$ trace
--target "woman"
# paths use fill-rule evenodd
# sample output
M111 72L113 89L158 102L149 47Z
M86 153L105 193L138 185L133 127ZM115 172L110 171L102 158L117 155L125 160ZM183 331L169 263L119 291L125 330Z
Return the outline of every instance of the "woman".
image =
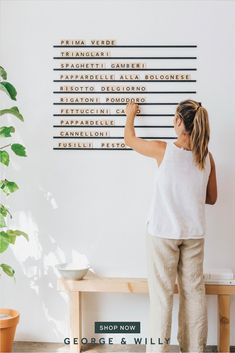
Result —
M208 150L208 145L210 134L208 115L207 110L199 103L191 99L180 102L177 106L174 118L174 128L178 139L165 141L157 140L145 140L135 136L134 123L135 116L140 107L134 103L127 104L126 109L127 118L124 135L125 144L137 152L155 159L157 164L153 195L147 219L146 241L148 280L150 307L149 317L150 333L149 340L146 348L146 352L169 352L171 329L174 287L177 280L179 291L178 340L181 352L204 352L206 348L207 334L207 311L205 289L203 273L205 222L205 204L215 204L217 197L216 171L213 156Z

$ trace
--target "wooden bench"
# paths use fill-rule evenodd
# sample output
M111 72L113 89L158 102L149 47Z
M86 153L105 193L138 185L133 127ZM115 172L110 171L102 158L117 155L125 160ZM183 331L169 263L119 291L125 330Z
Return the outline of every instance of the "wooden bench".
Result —
M146 278L122 278L100 277L89 272L82 280L68 280L62 278L58 279L58 289L68 293L70 300L70 325L71 335L70 333L71 341L70 348L71 352L76 353L81 352L81 346L80 341L82 337L82 293L87 292L91 292L95 293L99 292L108 293L148 293L148 284ZM230 352L230 297L235 294L235 285L210 284L206 283L206 294L211 295L217 295L218 319L218 343L217 341L218 352ZM73 345L73 338L78 338L78 344ZM178 287L176 282L175 287L175 293L178 293Z

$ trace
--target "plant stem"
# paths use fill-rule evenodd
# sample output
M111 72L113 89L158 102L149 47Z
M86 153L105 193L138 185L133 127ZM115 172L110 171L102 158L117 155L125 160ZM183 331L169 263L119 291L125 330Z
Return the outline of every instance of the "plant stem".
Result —
M12 144L10 144L0 147L0 149L2 149L11 145Z

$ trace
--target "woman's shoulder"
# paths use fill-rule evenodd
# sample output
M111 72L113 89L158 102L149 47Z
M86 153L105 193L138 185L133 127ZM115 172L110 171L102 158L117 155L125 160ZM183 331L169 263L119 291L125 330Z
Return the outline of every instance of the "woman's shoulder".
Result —
M156 149L160 155L165 152L166 148L168 143L166 141L160 140L154 140L154 141L156 148Z
M157 145L162 148L165 148L167 144L167 142L163 140L155 140L156 145Z

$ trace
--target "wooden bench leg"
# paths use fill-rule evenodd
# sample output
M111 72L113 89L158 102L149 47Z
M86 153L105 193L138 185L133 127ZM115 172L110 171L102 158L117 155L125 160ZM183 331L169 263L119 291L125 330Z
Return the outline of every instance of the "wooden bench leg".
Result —
M74 292L72 291L69 293L70 297L70 352L73 353L79 353L81 352L81 348L82 328L82 302L81 297L82 293L80 292ZM74 341L75 338L75 343Z
M228 295L218 295L218 348L218 352L230 352L230 296Z

